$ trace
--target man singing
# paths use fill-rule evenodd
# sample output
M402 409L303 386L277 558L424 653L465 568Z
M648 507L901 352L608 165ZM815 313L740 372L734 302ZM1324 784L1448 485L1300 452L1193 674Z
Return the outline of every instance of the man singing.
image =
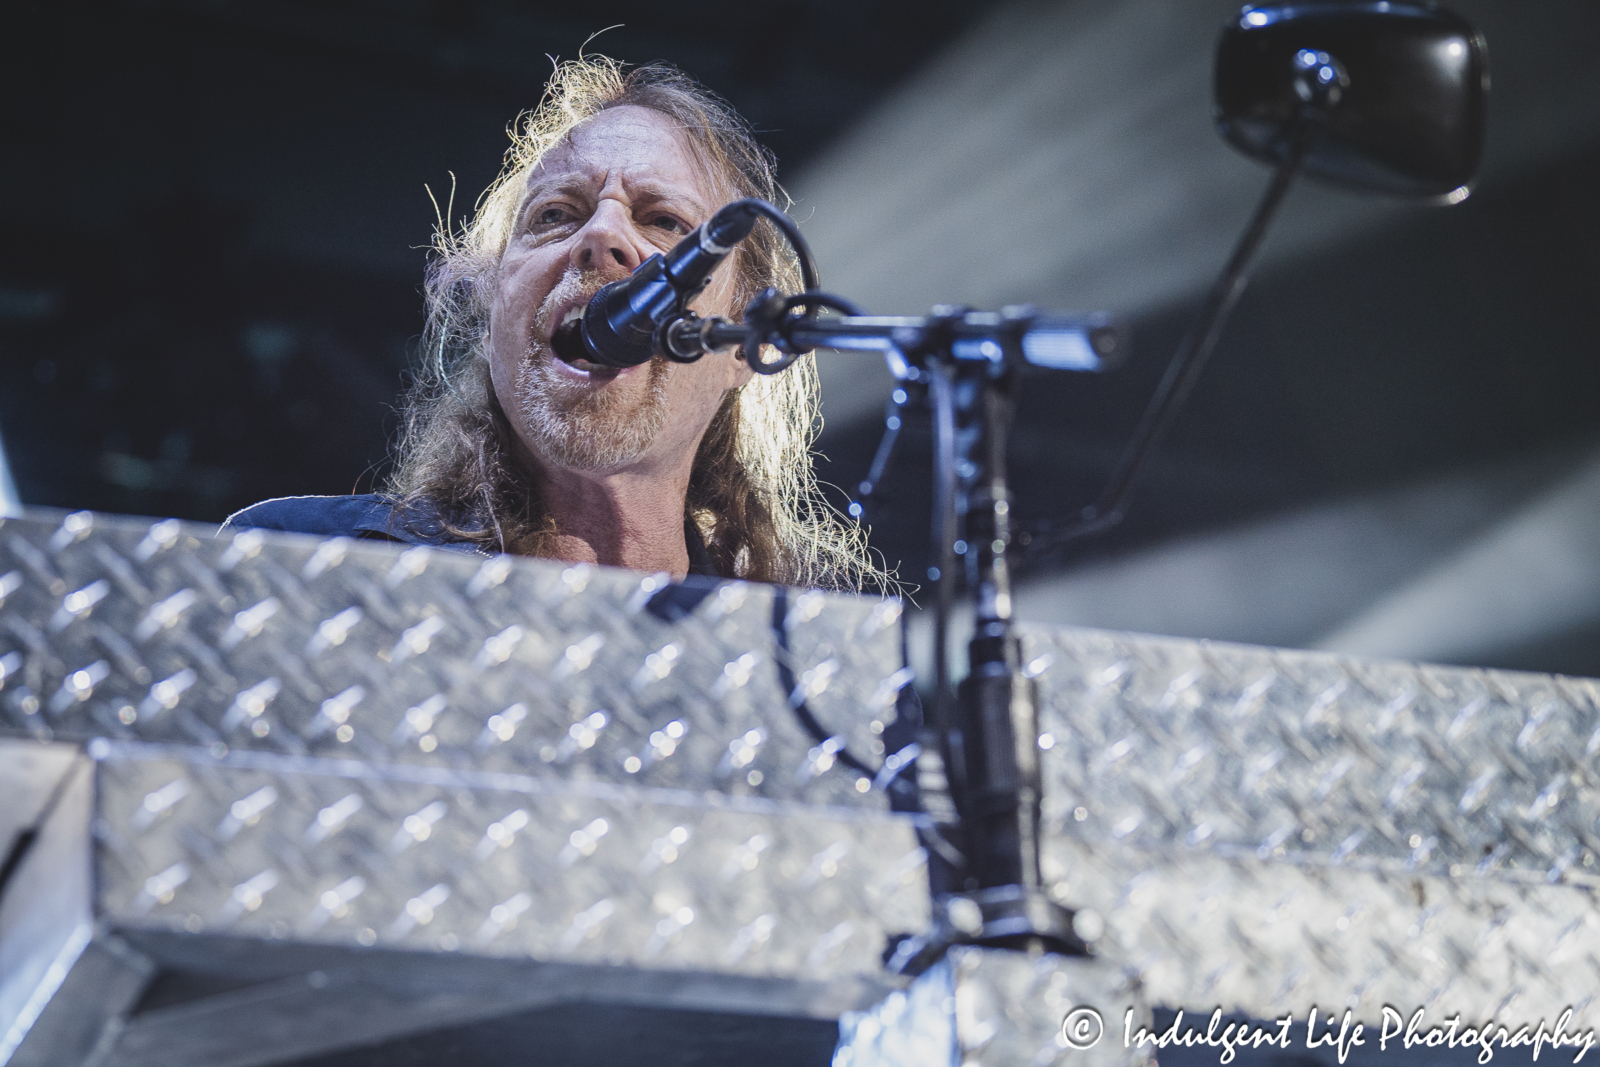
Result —
M774 162L732 110L678 71L657 65L625 70L606 58L588 57L559 65L540 106L516 131L503 173L482 198L475 218L458 233L443 219L426 282L425 372L408 398L395 471L384 494L271 499L234 514L229 526L384 538L488 553L507 552L639 569L850 589L883 585L886 576L868 558L862 531L839 518L818 492L809 450L816 422L817 380L809 355L778 376L755 375L734 350L712 353L689 365L660 359L622 370L557 358L550 342L556 328L582 313L593 293L674 244L725 203L745 196L776 200ZM766 285L797 291L793 255L771 229L762 225L726 262L693 306L700 314L733 317Z

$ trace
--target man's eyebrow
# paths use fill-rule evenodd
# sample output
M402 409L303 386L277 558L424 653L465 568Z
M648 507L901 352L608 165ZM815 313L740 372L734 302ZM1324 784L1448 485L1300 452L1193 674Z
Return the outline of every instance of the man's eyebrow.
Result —
M678 184L659 181L653 177L623 178L630 199L638 206L671 206L690 213L709 214L713 207L703 200L698 191L684 188ZM519 213L540 197L554 195L569 195L588 199L594 196L594 183L585 176L574 174L531 178L527 184Z
M527 214L542 198L552 196L567 196L582 201L592 200L593 194L592 183L577 174L529 178L516 212L516 226L526 225Z
M569 174L561 176L535 177L528 181L525 191L525 199L552 193L580 194L591 192L592 182L579 175Z
M667 183L662 183L646 177L626 182L633 200L647 202L657 205L666 204L690 207L699 212L709 212L710 208L697 191L685 189L681 186Z

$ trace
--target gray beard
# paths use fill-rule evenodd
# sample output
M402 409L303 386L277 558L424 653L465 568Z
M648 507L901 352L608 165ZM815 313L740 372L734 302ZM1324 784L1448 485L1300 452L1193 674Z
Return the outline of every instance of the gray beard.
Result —
M553 366L557 358L547 344L529 339L527 354L518 370L514 396L533 453L567 470L595 471L622 467L640 458L663 429L666 421L665 363L657 357L646 366L647 378L641 395L626 396L574 380ZM610 279L569 269L547 297L535 318L534 335L549 336L555 308L577 294L586 299Z

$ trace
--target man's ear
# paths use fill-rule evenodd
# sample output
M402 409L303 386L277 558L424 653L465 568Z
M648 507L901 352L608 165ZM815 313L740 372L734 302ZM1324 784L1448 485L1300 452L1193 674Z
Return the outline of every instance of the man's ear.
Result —
M731 390L741 389L748 384L755 374L754 370L744 361L741 348L735 347L730 355L734 365L729 372L727 388Z

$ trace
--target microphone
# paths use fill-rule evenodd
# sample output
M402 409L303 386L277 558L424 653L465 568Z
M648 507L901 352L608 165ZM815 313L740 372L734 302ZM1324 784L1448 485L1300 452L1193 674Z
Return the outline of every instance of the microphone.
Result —
M728 204L664 255L652 255L627 278L607 284L593 296L580 320L562 325L552 336L551 345L558 357L568 362L586 360L609 367L626 368L646 363L658 350L656 336L662 327L687 316L687 303L706 287L715 268L751 232L760 214L757 200L745 199Z

